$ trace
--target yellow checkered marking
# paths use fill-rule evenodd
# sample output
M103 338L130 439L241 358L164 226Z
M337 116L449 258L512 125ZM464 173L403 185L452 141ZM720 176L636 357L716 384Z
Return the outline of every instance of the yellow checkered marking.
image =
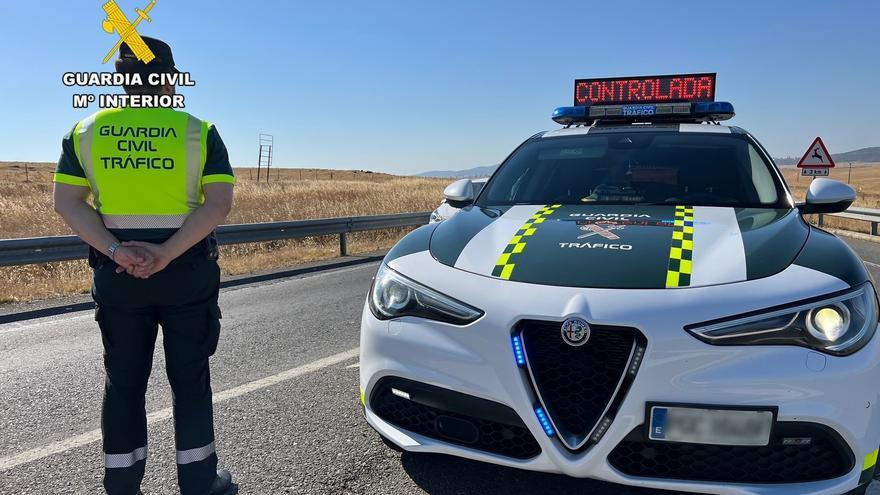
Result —
M666 288L683 287L689 286L691 282L693 253L694 213L693 207L685 206L675 206L675 214L666 281Z
M864 459L861 472L858 483L861 485L865 484L871 481L874 476L878 458L878 449L875 449L866 455Z
M553 205L546 205L539 210L527 220L511 239L500 256L493 270L492 275L504 279L509 280L515 267L515 258L523 252L526 247L528 238L535 234L538 225L542 224L551 214L561 207L560 203Z
M877 464L878 454L878 449L876 449L869 453L865 458L863 464L863 470L867 470L873 468Z

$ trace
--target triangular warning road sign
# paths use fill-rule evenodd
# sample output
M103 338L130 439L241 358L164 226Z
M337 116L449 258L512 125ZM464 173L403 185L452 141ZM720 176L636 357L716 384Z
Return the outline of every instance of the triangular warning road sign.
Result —
M812 168L816 167L825 168L830 168L835 166L831 155L828 151L820 137L816 137L797 165L798 168Z

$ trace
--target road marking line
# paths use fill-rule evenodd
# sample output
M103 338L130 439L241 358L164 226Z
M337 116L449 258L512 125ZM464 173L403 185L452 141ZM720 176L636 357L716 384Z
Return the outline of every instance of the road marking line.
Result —
M89 309L87 314L81 314L73 316L61 315L61 317L54 316L48 317L50 319L41 319L42 321L28 323L14 322L0 325L0 335L29 329L37 327L44 327L53 326L62 323L69 323L78 320L85 319L91 317L94 310Z
M286 370L274 375L243 384L214 394L213 399L214 405L259 390L353 359L359 355L359 348L354 348L349 350L314 361L310 363ZM0 457L0 472L31 462L87 445L102 439L100 428L37 448L6 457ZM172 408L168 407L151 413L147 415L147 422L150 424L172 418Z
M375 269L376 262L369 262L361 264L330 269L260 282L221 289L221 303L223 299L223 294L234 291L253 290L263 288L271 288L281 283L307 280L335 275L344 272L370 268ZM22 322L12 322L0 324L0 335L33 328L62 323L68 323L73 321L92 317L94 309L89 309L26 320Z
M354 363L356 364L349 365L344 368L348 369L353 369L358 368L360 367L360 363Z
M863 260L865 264L876 268L880 268L880 264L875 263Z

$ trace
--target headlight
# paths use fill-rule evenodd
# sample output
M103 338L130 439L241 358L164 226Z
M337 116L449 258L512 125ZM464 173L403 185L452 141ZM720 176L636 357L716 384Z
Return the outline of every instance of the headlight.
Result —
M438 292L401 275L388 267L383 263L377 274L372 287L369 299L369 305L372 312L379 319L390 319L405 316L413 316L445 322L457 325L465 325L478 319L484 314L480 310Z
M873 336L878 324L878 303L873 287L869 282L857 288L838 294L796 303L787 307L773 308L754 314L750 314L688 326L686 330L705 342L717 345L797 345L811 348L834 355L849 355L862 348Z
M429 223L434 223L439 222L444 220L444 218L439 212L435 210L430 215Z

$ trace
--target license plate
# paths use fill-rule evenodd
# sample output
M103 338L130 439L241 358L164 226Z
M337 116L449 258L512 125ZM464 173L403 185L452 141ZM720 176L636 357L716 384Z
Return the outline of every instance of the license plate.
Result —
M659 441L721 445L760 446L768 445L774 420L774 412L767 410L742 410L699 408L672 406L651 406L649 410L650 418L649 439Z

